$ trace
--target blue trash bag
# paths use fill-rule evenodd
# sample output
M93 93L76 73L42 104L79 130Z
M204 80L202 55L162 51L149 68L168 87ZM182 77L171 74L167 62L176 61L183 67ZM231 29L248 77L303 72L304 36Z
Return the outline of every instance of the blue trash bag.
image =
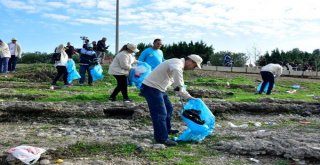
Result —
M97 65L95 65L90 71L91 75L93 79L93 81L95 81L103 78L105 76L101 73L103 73L103 70L101 65L99 64Z
M176 141L188 141L199 142L209 135L210 135L214 132L215 126L215 117L210 110L201 99L190 99L186 104L181 112L182 119L186 124L188 127L180 136L175 138ZM190 111L187 114L186 111Z
M68 83L70 83L71 84L73 80L80 79L81 77L77 70L76 71L76 66L74 61L73 59L69 59L67 65L67 69L68 75L67 79Z
M128 82L129 85L134 85L138 88L136 89L140 89L142 82L145 78L145 77L149 75L151 71L151 66L148 64L144 62L139 62L136 67L133 68L129 71Z
M267 91L269 86L269 82L267 82L265 87L263 91L265 94ZM261 82L257 88L257 90L255 91L259 92L263 82ZM275 85L275 83L273 86L274 89Z

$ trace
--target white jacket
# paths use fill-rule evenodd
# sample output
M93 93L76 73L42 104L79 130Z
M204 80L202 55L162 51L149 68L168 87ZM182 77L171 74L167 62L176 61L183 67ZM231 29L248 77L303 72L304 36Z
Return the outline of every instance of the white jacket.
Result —
M156 88L157 89L163 92L165 92L169 86L173 85L173 88L179 87L180 89L177 93L181 96L187 99L191 98L192 96L188 93L184 87L183 72L184 67L185 63L185 59L184 58L180 59L177 58L173 58L165 61L157 66L144 80L142 83L150 87Z
M282 73L283 69L281 65L277 64L269 63L271 64L266 65L261 68L261 71L266 71L271 72L274 76L275 78L280 76Z
M125 49L124 51L122 51L116 55L111 64L109 67L108 73L112 75L128 75L130 70L132 67L132 65L138 62L132 54L127 52Z
M8 45L5 43L3 41L1 45L0 43L0 57L2 58L6 58L4 57L10 58L11 56L11 55Z
M68 60L68 56L66 52L64 51L59 52L61 53L61 56L59 61L55 61L55 66L54 64L55 68L57 66L67 66Z
M16 41L15 46L15 51L14 55L19 58L21 58L21 52L22 54L20 43L19 45ZM8 43L9 48L11 44L14 44L12 42L10 43Z

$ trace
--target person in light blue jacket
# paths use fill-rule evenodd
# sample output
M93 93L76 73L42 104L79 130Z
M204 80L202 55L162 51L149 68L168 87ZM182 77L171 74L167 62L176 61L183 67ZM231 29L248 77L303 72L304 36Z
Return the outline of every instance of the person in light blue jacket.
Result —
M146 49L141 53L138 59L138 61L143 62L145 62L150 65L152 70L154 70L158 65L164 61L163 53L160 49L162 45L162 43L161 39L158 39L158 38L154 40L153 45L153 46Z

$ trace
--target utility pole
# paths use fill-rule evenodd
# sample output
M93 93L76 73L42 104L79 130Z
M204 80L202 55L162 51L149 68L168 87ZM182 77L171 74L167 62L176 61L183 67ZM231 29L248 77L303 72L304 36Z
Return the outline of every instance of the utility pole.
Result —
M119 0L117 0L116 3L116 36L115 49L115 53L116 55L119 49Z

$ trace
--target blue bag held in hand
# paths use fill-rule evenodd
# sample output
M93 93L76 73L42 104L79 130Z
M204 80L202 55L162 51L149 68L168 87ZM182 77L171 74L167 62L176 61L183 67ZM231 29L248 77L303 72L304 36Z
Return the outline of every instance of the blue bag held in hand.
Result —
M149 75L151 71L151 66L148 64L144 62L139 62L136 67L131 69L129 73L128 80L128 84L131 85L135 85L139 90L145 77Z
M101 65L99 64L97 65L95 65L90 71L91 75L93 79L93 81L95 81L103 78L105 76L101 73L103 73L103 70Z
M67 69L68 75L67 79L68 83L70 83L71 84L73 80L75 80L81 78L81 77L77 70L76 71L76 66L74 61L73 59L69 59L67 65Z
M193 141L197 142L201 141L207 136L213 133L214 132L215 124L215 117L210 110L201 99L190 99L186 104L181 112L182 119L186 124L189 127L177 138L174 139L177 141Z

